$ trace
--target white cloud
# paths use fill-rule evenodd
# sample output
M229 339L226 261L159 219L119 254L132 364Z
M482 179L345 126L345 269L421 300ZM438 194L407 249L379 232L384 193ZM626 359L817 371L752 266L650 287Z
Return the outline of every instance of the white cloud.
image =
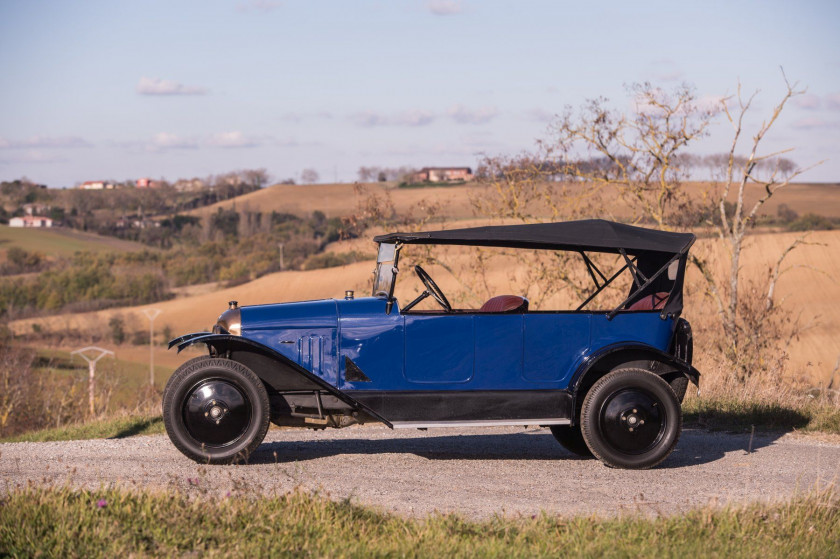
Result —
M793 98L793 104L798 107L808 110L815 110L820 108L822 103L820 97L816 95L812 94L805 94Z
M366 127L389 126L408 126L412 127L428 125L436 119L436 115L430 112L416 109L412 109L393 115L389 115L368 111L355 114L350 118L359 126Z
M840 110L840 92L830 94L826 96L826 102L829 109L836 110Z
M679 70L664 70L662 71L657 71L653 73L653 76L656 80L664 82L673 82L681 80L684 76L683 72Z
M148 149L152 151L163 151L171 149L194 149L198 147L198 143L194 139L184 138L168 132L162 132L155 135L147 146Z
M0 137L0 149L52 149L81 148L92 147L92 144L81 138L73 136L56 137L35 136L27 139L15 141Z
M283 114L280 118L281 121L289 123L298 124L309 119L321 119L330 120L334 118L333 112L325 111L317 111L319 112L301 113L292 113L292 112Z
M547 123L553 121L557 115L555 113L538 108L529 110L526 114L526 118L533 121Z
M429 0L427 3L427 8L432 14L442 16L453 15L462 13L463 9L463 3L459 0Z
M388 118L383 115L375 113L371 111L366 111L364 112L355 114L351 118L358 126L367 127L383 126L388 124Z
M14 156L7 158L0 158L0 163L5 164L31 164L35 163L40 164L65 163L69 160L65 157L57 155L53 152L48 154L37 150L26 150L21 152L17 152Z
M396 116L392 119L392 122L397 125L410 126L424 126L433 122L436 118L434 114L426 111L418 110L408 110Z
M484 124L494 119L498 114L498 110L494 107L480 107L476 109L469 109L461 105L454 105L448 109L447 113L449 117L458 123L463 124Z
M243 148L256 147L262 143L257 138L247 136L240 131L231 131L229 132L216 133L210 136L207 141L208 145L216 147L231 148Z
M187 86L177 82L155 78L141 77L136 87L137 93L143 95L203 95L207 93L207 88L192 86Z
M838 127L839 123L835 121L831 121L817 117L806 117L793 122L792 127L799 129L803 129L807 130L812 129L821 129Z

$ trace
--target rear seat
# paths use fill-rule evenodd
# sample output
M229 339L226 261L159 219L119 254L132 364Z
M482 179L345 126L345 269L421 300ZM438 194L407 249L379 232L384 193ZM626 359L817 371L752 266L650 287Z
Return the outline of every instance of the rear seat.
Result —
M502 295L493 297L485 302L478 311L482 313L527 313L529 304L527 299L523 297L512 295Z

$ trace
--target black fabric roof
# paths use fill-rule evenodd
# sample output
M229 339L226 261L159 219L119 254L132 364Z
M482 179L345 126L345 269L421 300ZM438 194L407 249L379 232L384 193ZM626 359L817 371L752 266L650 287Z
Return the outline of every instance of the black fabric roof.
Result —
M375 237L374 242L394 243L398 241L407 244L436 244L522 248L577 251L616 252L623 248L629 255L647 252L659 252L675 254L686 252L694 242L695 236L690 233L676 233L638 227L604 220L593 219L577 221L481 227L411 233L392 233Z

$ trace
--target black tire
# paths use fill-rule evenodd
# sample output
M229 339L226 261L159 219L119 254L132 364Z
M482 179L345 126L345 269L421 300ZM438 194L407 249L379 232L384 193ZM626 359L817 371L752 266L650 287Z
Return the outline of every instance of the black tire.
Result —
M549 427L552 434L557 441L567 450L578 456L585 457L593 457L592 451L588 447L583 437L580 425L571 426L567 425L553 425Z
M247 461L248 456L257 448L264 438L269 424L269 405L268 396L262 381L247 367L235 361L205 356L189 360L176 370L165 386L163 397L163 417L166 430L172 442L182 453L196 462L215 464L227 464Z
M670 385L658 376L646 370L628 368L611 372L596 382L584 399L581 415L581 429L584 440L595 456L610 467L630 469L646 469L658 465L671 453L679 438L682 425L682 414L679 402Z

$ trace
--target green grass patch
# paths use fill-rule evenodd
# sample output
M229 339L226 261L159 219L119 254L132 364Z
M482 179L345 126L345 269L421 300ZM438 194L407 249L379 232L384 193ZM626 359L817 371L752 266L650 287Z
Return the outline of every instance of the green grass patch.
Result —
M470 521L456 515L432 515L424 519L406 519L361 507L346 501L337 502L303 492L268 498L240 492L232 496L201 493L110 490L76 491L66 488L37 488L32 486L8 492L0 502L0 555L96 557L134 556L341 557L550 557L573 556L602 557L835 557L840 555L840 507L833 493L817 493L782 504L695 510L684 515L651 519L639 517L615 518L537 516Z
M80 251L103 252L111 252L134 251L149 249L141 244L79 231L61 228L51 229L27 228L16 228L0 225L0 251L4 251L14 246L31 252L68 257Z
M164 424L161 416L125 416L118 417L71 425L26 433L0 440L0 442L40 442L78 440L106 438L122 438L131 436L164 433Z
M840 434L840 408L832 404L815 401L800 405L787 405L771 402L753 402L730 398L689 398L683 403L684 423L686 427L699 427L711 430L748 432L754 427L759 430L770 431L786 431L799 430Z
M119 359L121 349L115 348L116 359L109 356L100 360L97 365L97 384L100 389L110 389L110 410L103 410L109 414L121 409L130 408L136 405L138 392L147 388L149 383L149 363L124 360ZM78 356L74 356L68 351L38 348L33 366L39 374L60 378L68 378L86 386L88 375L88 363ZM161 391L174 370L168 365L155 364L155 386Z

